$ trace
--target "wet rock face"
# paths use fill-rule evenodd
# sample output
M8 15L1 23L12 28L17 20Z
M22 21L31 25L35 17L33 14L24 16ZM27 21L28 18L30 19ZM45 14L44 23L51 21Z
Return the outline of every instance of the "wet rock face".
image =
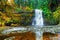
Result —
M8 35L4 36L2 37L4 38L0 38L2 40L12 40L10 39L15 40L36 40L36 38L35 33L29 32L25 32L27 33L19 33L18 35L18 33L14 36L11 35L13 34L9 34L9 37Z
M47 32L43 33L43 40L54 40L54 38L57 40L58 40L58 34L48 33L50 32Z

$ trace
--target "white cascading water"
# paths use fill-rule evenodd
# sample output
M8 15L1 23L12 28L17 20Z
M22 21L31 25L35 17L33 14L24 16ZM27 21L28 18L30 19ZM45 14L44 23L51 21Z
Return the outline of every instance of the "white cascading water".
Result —
M42 10L36 9L35 10L35 16L33 20L32 25L36 26L37 28L37 26L42 27L43 27L44 23L43 25L43 19ZM36 34L36 40L43 40L42 36L43 34L43 32L41 31L37 31L35 32Z
M42 26L43 28L44 23L43 25L43 21L42 10L35 9L35 16L33 20L32 25L37 26Z

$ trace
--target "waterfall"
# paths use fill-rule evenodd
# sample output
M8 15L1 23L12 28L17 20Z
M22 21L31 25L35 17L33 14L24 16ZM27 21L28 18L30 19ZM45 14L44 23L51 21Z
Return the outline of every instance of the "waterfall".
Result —
M38 27L36 26L43 27L44 23L43 25L43 19L42 10L36 9L35 10L35 16L33 20L32 25ZM41 31L36 31L38 30L35 31L36 35L36 40L42 40L43 38L42 39L43 32Z
M33 20L32 25L37 26L43 26L44 25L43 22L42 10L35 9L35 16Z

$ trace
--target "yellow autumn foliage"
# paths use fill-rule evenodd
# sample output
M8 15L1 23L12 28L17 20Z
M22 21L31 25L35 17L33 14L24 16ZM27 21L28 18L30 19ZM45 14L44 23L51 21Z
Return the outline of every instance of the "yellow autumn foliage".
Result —
M59 21L60 24L60 7L59 5L54 13L53 11L53 16L56 21Z
M26 6L25 10L28 11L30 11L31 13L32 9L27 6Z
M7 5L11 5L11 6L15 5L14 2L14 0L7 0Z

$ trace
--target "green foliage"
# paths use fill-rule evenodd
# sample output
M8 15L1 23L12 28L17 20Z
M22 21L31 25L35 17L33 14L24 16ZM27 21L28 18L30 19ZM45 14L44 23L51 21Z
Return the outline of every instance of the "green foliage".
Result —
M13 23L16 24L18 23L19 25L20 20L15 19L14 21L13 19Z
M15 0L15 4L19 6L23 6L26 7L27 6L31 8L32 9L40 9L42 5L43 6L48 6L48 5L50 1L51 0Z

